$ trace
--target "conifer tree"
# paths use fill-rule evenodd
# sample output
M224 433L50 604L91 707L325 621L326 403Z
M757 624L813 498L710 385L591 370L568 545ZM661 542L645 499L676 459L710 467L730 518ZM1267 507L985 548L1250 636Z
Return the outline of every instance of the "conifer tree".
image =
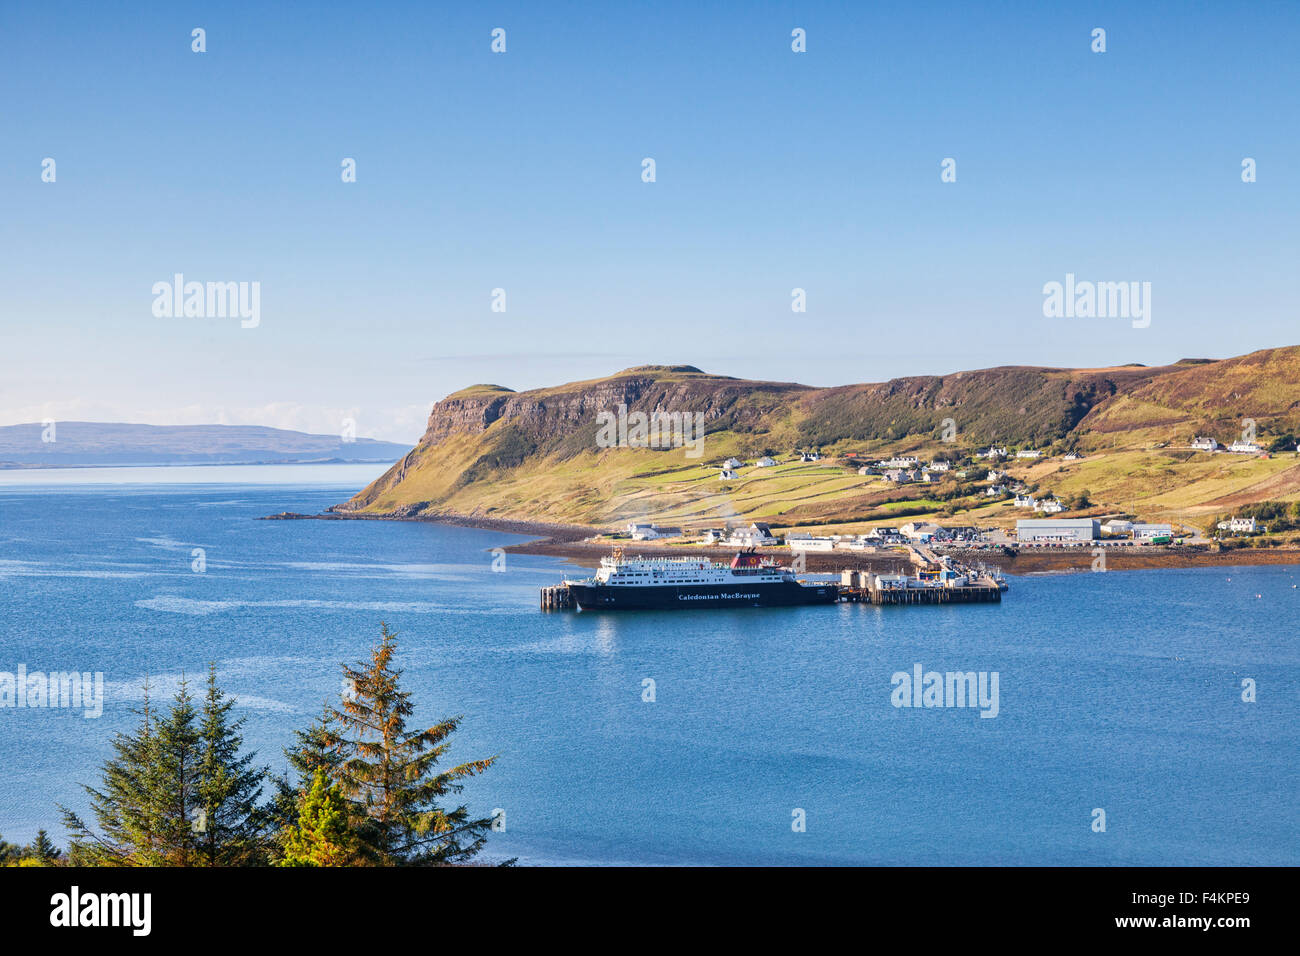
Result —
M296 822L285 830L282 840L283 854L277 865L285 867L310 867L343 866L357 863L357 838L350 821L350 808L337 786L329 783L325 770L319 766L314 773L310 788L303 795Z
M35 838L30 846L25 849L24 856L32 858L38 861L43 865L53 865L60 862L62 854L49 837L47 831L43 829L39 829Z
M267 819L258 802L267 768L252 767L256 754L241 754L243 718L231 719L234 700L227 697L217 686L215 664L210 664L207 687L199 730L200 758L198 768L196 832L200 865L229 866L265 862Z
M139 726L130 733L116 735L112 743L114 754L103 766L100 789L85 786L100 832L97 836L77 814L61 806L65 826L72 836L69 852L70 861L75 865L103 866L156 864L162 861L154 854L155 840L151 830L154 809L149 803L149 793L146 788L146 773L153 756L153 716L150 700L149 685L146 680Z
M296 824L303 791L311 786L317 769L325 770L327 781L335 780L337 766L341 759L331 732L333 720L331 710L327 704L321 717L304 730L293 731L297 742L283 751L290 772L273 777L274 791L270 812L277 830L282 834Z
M202 803L199 794L202 755L197 710L186 679L182 680L167 716L156 722L141 777L149 815L149 848L144 854L148 865L189 866L197 864L198 837L204 824Z
M464 789L459 781L485 771L497 758L473 761L439 771L438 762L448 751L449 739L459 725L461 717L448 718L425 730L407 731L407 722L414 710L409 693L401 689L402 670L394 666L397 636L382 623L380 640L372 649L370 661L342 668L352 689L332 715L337 728L329 730L329 741L343 757L336 770L339 789L352 802L355 816L362 821L357 831L363 855L378 865L422 865L468 861L483 847L491 819L471 819L466 805L444 808L443 799Z
M265 842L259 837L263 823L255 801L260 793L260 772L250 767L253 756L240 756L239 721L230 721L231 704L217 688L214 669L209 676L208 694L201 715L183 678L168 713L161 718L151 710L147 682L140 724L132 733L118 734L113 742L114 756L103 765L100 787L85 786L100 833L96 833L76 814L60 806L72 837L68 861L75 865L144 866L234 865L260 862Z

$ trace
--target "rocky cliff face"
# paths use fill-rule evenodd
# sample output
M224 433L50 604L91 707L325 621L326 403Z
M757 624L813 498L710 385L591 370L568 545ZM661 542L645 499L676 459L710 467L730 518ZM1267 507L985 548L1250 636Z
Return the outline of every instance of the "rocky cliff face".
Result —
M423 439L396 466L337 510L427 515L442 511L519 516L562 511L566 518L597 513L610 501L636 493L637 482L664 469L667 457L602 447L597 441L599 413L702 413L708 454L699 464L714 464L733 454L743 458L813 447L844 450L885 449L900 441L906 449L955 439L954 454L992 443L1043 446L1056 442L1118 445L1130 433L1138 445L1177 440L1179 436L1150 429L1177 429L1183 440L1220 420L1255 418L1266 435L1300 427L1300 347L1256 353L1235 359L1149 368L1135 365L1103 369L1008 367L829 388L711 376L689 366L645 366L601 379L515 393L499 386L473 386L434 404ZM704 497L714 485L701 479L697 470L682 486Z
M421 444L435 444L452 434L461 433L475 434L486 430L490 425L501 417L501 410L507 400L507 396L496 396L450 397L435 403L428 420L426 431L422 437Z
M453 435L484 433L497 421L545 444L550 440L561 442L579 427L594 424L600 412L616 413L620 405L649 414L656 412L703 412L707 424L723 418L742 424L757 422L766 413L763 404L739 406L740 399L757 395L793 397L816 390L795 384L750 381L708 375L688 366L633 368L607 379L515 393L509 391L456 394L434 404L421 445L436 445Z

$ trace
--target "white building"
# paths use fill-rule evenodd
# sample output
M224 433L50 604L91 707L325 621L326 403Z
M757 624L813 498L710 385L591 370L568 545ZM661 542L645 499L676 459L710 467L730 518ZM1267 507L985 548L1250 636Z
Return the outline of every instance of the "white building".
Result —
M899 530L902 536L913 542L927 542L942 528L936 524L925 522L910 522L901 526Z
M753 523L747 528L733 530L725 543L735 547L747 547L770 546L778 543L778 539L772 534L769 526L765 523Z
M1110 519L1102 525L1102 530L1112 535L1121 534L1127 534L1131 533L1133 525L1131 521L1119 519Z
M937 460L936 461L932 461L928 467L928 470L932 472L948 472L951 468L951 464L949 461Z
M919 465L919 459L915 456L895 456L878 463L880 467L895 469L912 469Z
M1134 523L1131 528L1134 540L1148 540L1158 537L1172 537L1172 525L1168 524L1146 523Z
M769 456L765 456L760 458L755 462L755 466L763 468L777 466L777 461Z
M734 457L728 459L722 464L722 468L727 469L738 469L742 467L743 463Z
M1032 508L1035 504L1035 500L1031 495L1025 494L1021 494L1016 496L1013 503L1016 508Z
M1254 534L1259 529L1255 517L1245 518L1238 518L1234 517L1228 523L1228 530L1234 533Z
M720 480L734 480L738 479L738 475L734 470L726 469L722 469L720 476Z
M1084 543L1096 540L1099 535L1099 522L1095 519L1026 519L1018 520L1016 526L1017 540L1021 543Z
M1063 456L1063 460L1068 461L1073 461L1080 460L1082 456L1075 452L1071 451Z
M805 452L801 454L800 458L802 462L815 462L819 461L821 457L818 452Z
M1258 444L1252 441L1247 441L1239 440L1233 442L1229 447L1229 451L1233 453L1252 454L1260 453L1262 449Z
M1034 510L1045 514L1054 514L1059 513L1064 510L1063 506L1057 499L1046 499L1035 502L1034 506Z
M990 459L1005 458L1007 455L1007 447L992 446L977 453L977 457Z
M1210 437L1200 436L1196 436L1191 443L1191 448L1212 452L1218 450L1220 446L1216 439Z
M995 497L1000 496L1006 493L1006 489L1004 485L998 484L994 484L987 488L985 494L989 497Z
M681 535L681 529L676 527L659 527L654 524L630 523L627 528L632 540L652 540L662 538L677 537Z
M884 476L886 480L897 483L908 483L915 480L915 476L913 472L897 469L892 469L884 472Z
M787 544L792 551L833 551L837 539L830 537L805 537L799 538L787 539Z
M1015 457L1018 459L1037 459L1042 457L1042 452L1036 449L1024 449L1017 451Z

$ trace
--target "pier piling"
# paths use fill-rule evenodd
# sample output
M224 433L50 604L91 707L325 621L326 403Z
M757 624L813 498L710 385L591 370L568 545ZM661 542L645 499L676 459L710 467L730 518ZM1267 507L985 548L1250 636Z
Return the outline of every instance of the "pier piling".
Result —
M572 593L567 585L558 585L560 586L542 587L540 594L540 607L543 611L572 609L574 605Z

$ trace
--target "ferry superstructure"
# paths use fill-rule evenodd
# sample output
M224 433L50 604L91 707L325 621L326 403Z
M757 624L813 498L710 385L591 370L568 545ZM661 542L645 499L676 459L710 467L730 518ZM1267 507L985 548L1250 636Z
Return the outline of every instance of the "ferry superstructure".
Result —
M671 558L627 558L617 551L611 556L602 558L599 568L591 578L565 581L577 606L584 610L600 610L787 606L834 603L840 597L836 584L803 584L796 579L791 571L752 553L737 553L728 565L699 557Z

